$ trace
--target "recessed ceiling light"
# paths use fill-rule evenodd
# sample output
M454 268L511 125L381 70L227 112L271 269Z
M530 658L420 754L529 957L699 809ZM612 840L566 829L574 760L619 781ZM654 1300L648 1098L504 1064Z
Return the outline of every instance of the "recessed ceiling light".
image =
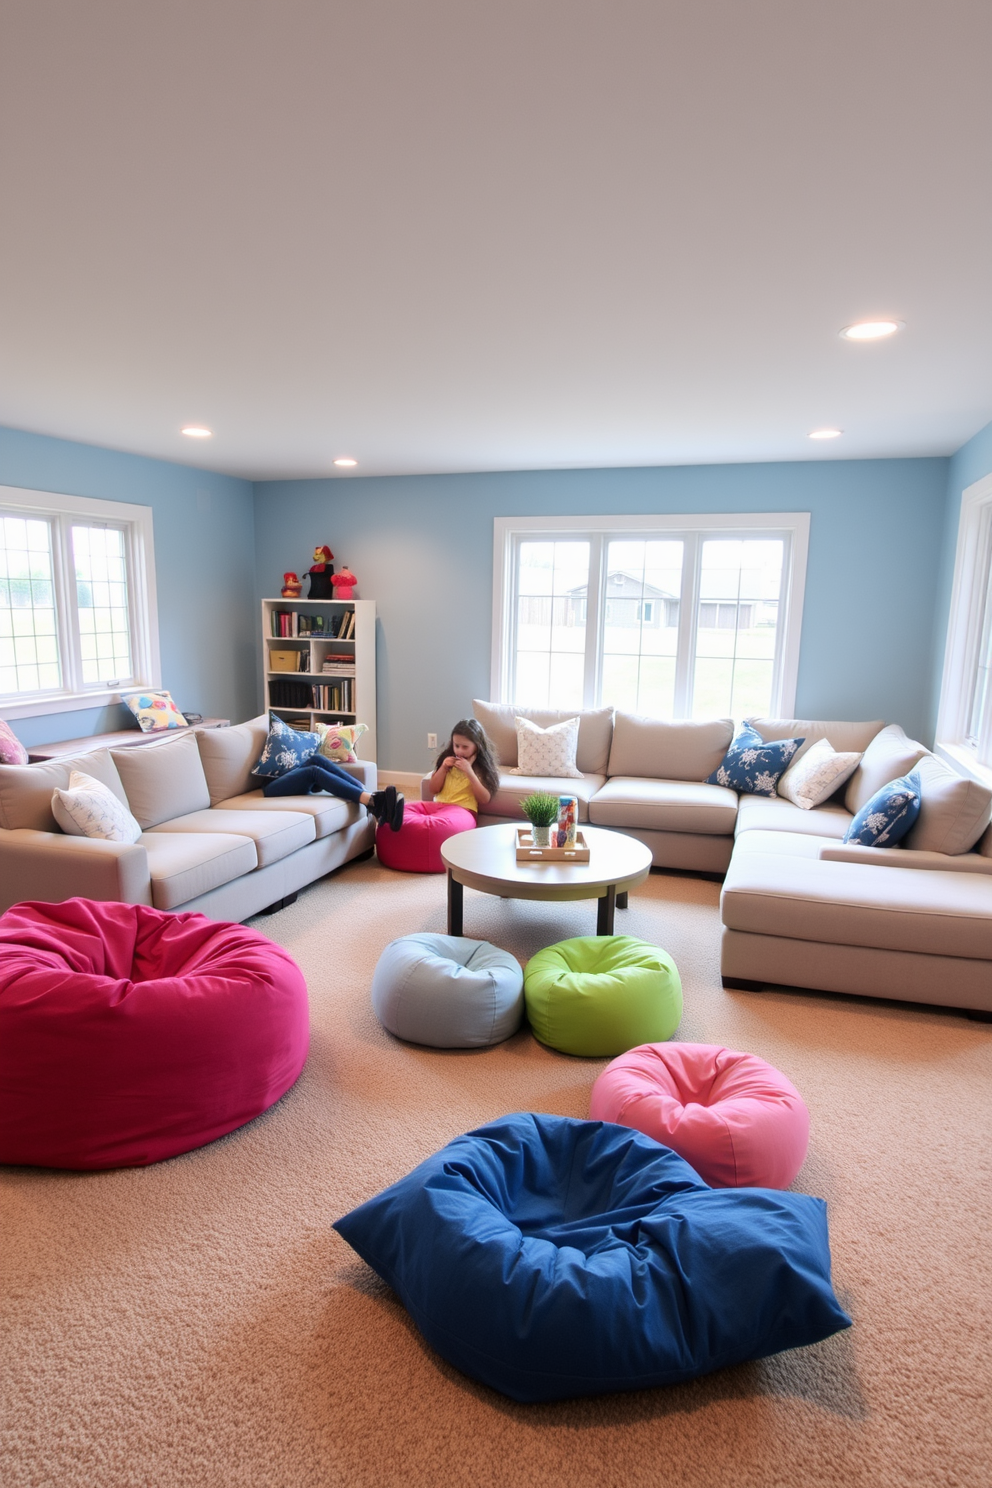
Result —
M334 460L334 465L340 467L344 467L348 468L357 466L357 460L349 457L342 457Z
M859 322L843 328L839 334L845 339L857 341L867 341L885 338L894 334L900 329L903 323L898 321L885 319Z
M840 436L843 432L841 429L833 427L826 427L811 431L808 435L809 439L822 440L829 440Z
M207 438L212 437L213 431L203 426L192 425L188 425L183 427L181 431L183 435L192 438Z

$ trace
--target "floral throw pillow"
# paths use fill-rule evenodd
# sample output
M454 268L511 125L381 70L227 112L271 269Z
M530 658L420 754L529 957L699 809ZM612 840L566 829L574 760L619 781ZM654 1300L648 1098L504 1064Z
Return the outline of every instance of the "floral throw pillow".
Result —
M886 784L866 803L853 819L844 837L843 842L878 847L893 847L909 832L919 815L922 791L919 773L915 770Z
M28 754L25 747L13 732L5 721L0 720L0 763L20 765L28 763Z
M52 813L65 834L134 844L141 837L141 827L124 803L103 783L83 772L71 770L68 789L55 789L52 796Z
M723 760L706 782L727 787L741 793L775 797L777 782L804 741L803 737L766 742L753 727L745 723L741 725Z
M367 725L360 723L352 726L317 724L315 729L321 741L317 754L334 762L344 764L357 763L356 745L367 730Z
M317 751L321 743L320 736L315 732L296 730L274 713L270 713L269 733L259 759L254 767L253 773L258 776L274 778L284 774L309 760Z
M576 766L579 720L577 716L544 729L519 715L516 719L518 754L518 765L507 773L537 777L582 778L582 773Z
M177 708L168 691L148 691L123 695L122 700L134 715L141 730L147 732L178 728L184 728L189 726L185 717Z
M792 763L778 782L777 791L779 795L805 810L813 809L827 801L856 768L862 756L860 752L836 752L826 739L820 739L812 744L806 753Z

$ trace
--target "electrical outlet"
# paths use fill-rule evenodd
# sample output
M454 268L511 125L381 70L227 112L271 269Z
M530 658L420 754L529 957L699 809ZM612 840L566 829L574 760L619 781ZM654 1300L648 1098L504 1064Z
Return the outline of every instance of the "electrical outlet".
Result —
M436 733L428 733L427 738L427 744L429 749L437 749L437 737Z

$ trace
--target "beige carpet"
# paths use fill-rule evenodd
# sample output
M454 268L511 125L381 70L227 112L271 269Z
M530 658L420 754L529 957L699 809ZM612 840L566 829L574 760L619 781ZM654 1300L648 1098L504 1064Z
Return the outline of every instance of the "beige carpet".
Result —
M369 1007L369 978L382 945L402 932L444 928L444 880L391 874L371 863L353 866L303 894L295 906L256 924L295 954L310 981L313 1027L312 1055L299 1083L271 1113L212 1147L150 1169L81 1175L1 1168L3 1305L0 1371L0 1482L4 1488L210 1488L315 1485L604 1485L608 1488L802 1488L802 1484L986 1488L992 1479L990 1149L992 1030L953 1015L830 996L724 993L718 979L717 884L655 873L618 916L622 928L667 946L683 972L686 1010L680 1037L754 1050L783 1069L803 1091L812 1113L812 1150L796 1186L829 1200L836 1287L856 1326L827 1343L714 1375L686 1387L537 1407L518 1406L456 1374L424 1345L396 1300L331 1230L331 1221L465 1129L516 1108L586 1116L589 1088L602 1065L545 1051L525 1032L490 1052L436 1052L399 1044L380 1029ZM593 905L547 907L466 894L466 929L526 956L554 939L594 929Z

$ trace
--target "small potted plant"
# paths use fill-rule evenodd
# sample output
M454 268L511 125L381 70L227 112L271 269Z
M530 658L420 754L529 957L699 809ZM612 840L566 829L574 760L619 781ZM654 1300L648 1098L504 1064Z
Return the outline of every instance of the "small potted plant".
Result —
M557 824L559 812L559 798L555 795L543 792L536 792L521 801L521 808L525 816L532 826L535 847L546 847L551 845L551 828Z

